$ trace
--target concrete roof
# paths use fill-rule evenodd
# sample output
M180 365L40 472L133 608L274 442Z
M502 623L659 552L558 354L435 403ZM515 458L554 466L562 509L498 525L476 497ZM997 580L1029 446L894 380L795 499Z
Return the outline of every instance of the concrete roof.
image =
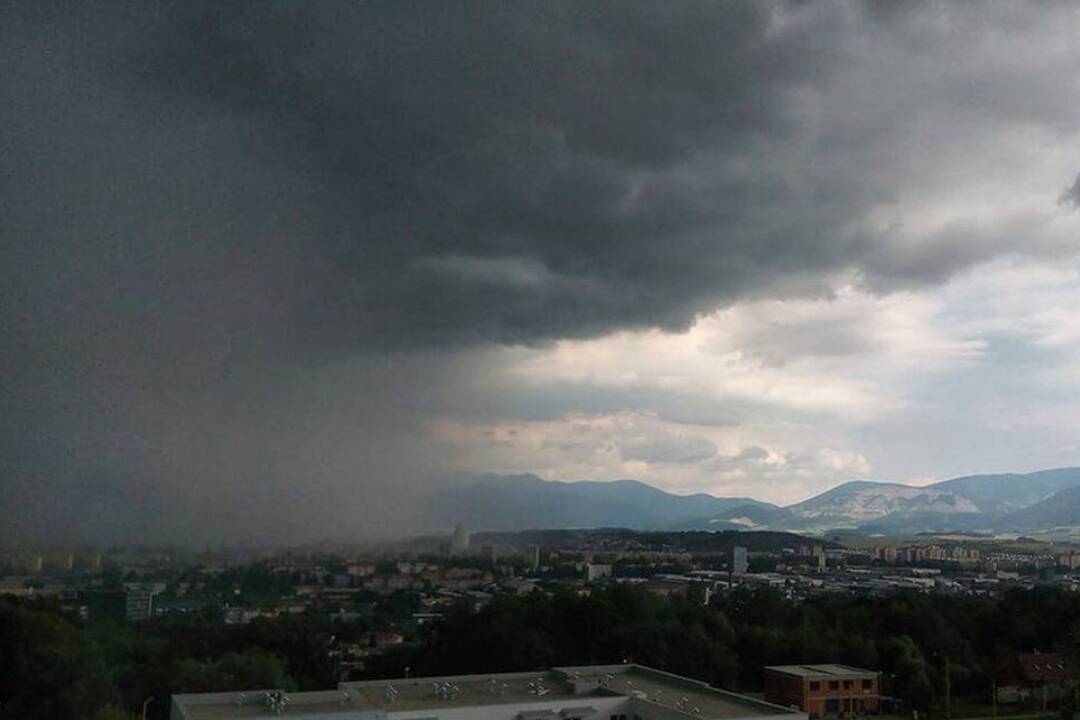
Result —
M683 709L690 717L721 719L795 714L791 709L713 687L706 683L638 665L609 666L562 668L573 677L575 672L584 679L603 677L605 673L611 678L606 685L613 691L665 707Z
M638 665L619 665L567 667L535 672L414 678L340 683L338 690L290 693L285 709L275 716L308 718L313 716L368 712L382 716L386 713L405 712L502 705L533 705L527 712L536 713L552 712L534 707L539 702L563 703L561 711L590 708L591 699L625 697L632 701L662 706L690 718L721 720L762 716L806 716L786 708L711 687L707 684ZM243 692L177 695L172 698L183 720L222 720L270 717L265 701L266 689ZM450 688L449 694L436 687Z

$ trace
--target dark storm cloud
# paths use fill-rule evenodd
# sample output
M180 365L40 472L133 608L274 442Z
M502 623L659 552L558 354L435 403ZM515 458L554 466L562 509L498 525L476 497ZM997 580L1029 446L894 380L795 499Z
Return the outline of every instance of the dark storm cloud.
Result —
M826 294L830 271L860 268L881 288L937 280L1001 251L996 244L945 238L913 246L862 222L867 207L893 192L880 166L890 161L874 128L822 127L811 160L793 139L808 130L797 99L851 56L844 33L928 34L919 8L897 13L840 4L816 8L780 3L476 3L466 7L437 3L328 3L86 5L51 12L27 4L12 12L15 83L47 83L55 91L13 110L20 138L62 146L66 153L37 184L108 182L111 205L91 209L98 233L83 240L115 247L117 230L169 210L182 215L140 262L168 267L177 251L197 263L210 252L223 275L269 263L287 276L273 293L302 341L344 348L412 347L493 341L531 343L634 327L685 328L698 313L749 295ZM884 96L858 111L895 133L904 115L892 108L904 98ZM130 182L155 183L155 195L141 208L118 197ZM52 197L27 198L25 206L42 211ZM82 162L87 153L103 156L99 168Z
M843 4L717 3L123 3L10 2L0 7L0 267L2 278L0 377L6 405L0 432L4 497L13 499L0 512L20 533L107 537L229 535L293 538L408 515L408 500L389 491L441 470L438 450L425 444L424 424L431 414L472 406L446 388L484 375L461 348L484 343L538 343L641 327L685 328L696 314L745 297L827 293L832 272L854 267L885 288L937 280L1006 249L1007 242L960 235L954 243L903 244L863 223L866 206L892 198L903 92L812 121L805 104L840 68L854 65L844 43L895 32L908 52L946 39L915 10L898 14ZM989 98L1003 113L1059 114L1064 94L1044 82L1034 103L1007 101L1017 78L1006 76L1004 87L964 83L972 107ZM641 406L726 423L725 409L640 396L568 400L564 410ZM558 407L509 401L509 412L558 415Z
M790 128L786 93L793 83L808 81L827 63L827 53L769 33L772 6L765 4L476 4L465 8L442 4L254 4L221 11L216 5L163 10L110 56L111 83L161 111L227 119L243 128L233 141L267 166L256 183L275 173L304 185L313 201L293 204L314 221L310 247L321 291L307 308L312 325L331 339L386 346L486 341L521 342L597 334L621 327L685 327L695 312L791 273L848 262L845 248L789 244L792 222L758 223L764 204L792 200L782 177L746 177L747 150ZM705 179L679 169L704 157L714 158Z

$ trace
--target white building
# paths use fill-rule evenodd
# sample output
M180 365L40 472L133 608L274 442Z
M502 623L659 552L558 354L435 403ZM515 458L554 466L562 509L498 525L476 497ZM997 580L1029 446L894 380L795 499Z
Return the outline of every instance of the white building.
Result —
M459 523L455 527L452 535L450 547L450 555L460 557L468 553L470 542L470 536L463 524Z
M594 581L599 579L612 577L613 570L613 566L609 564L586 563L584 567L585 573L585 579L588 581Z
M278 690L254 690L220 693L173 695L170 720L220 720L224 719L269 720L283 716L297 720L610 720L687 720L806 720L807 714L718 689L701 682L636 665L567 667L535 672L406 679L340 683L336 690L286 694Z
M732 548L731 561L731 570L734 575L742 575L748 572L749 565L747 548L742 546L736 546Z

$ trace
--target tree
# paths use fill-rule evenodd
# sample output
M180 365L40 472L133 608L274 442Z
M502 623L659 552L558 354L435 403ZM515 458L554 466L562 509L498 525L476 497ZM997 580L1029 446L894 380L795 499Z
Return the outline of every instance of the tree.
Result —
M243 652L231 652L212 662L207 662L186 658L176 664L172 693L181 692L218 692L246 688L274 688L288 690L296 690L296 683L288 673L284 661L276 655L257 649L250 649Z
M121 706L110 703L101 707L93 716L93 720L139 720L137 714L125 711Z
M37 718L85 718L103 702L108 693L103 664L93 645L82 635L76 622L64 616L55 607L0 603L0 666L0 718L26 720Z

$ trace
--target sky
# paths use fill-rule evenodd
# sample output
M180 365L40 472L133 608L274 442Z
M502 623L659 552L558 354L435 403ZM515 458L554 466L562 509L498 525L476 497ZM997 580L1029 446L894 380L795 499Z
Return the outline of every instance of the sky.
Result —
M854 478L922 484L970 473L1080 465L1080 52L1080 8L1071 3L711 2L144 2L11 0L0 5L0 370L0 536L105 541L291 541L415 530L417 499L452 473L531 473L558 480L638 479L676 493L705 492L792 503Z

